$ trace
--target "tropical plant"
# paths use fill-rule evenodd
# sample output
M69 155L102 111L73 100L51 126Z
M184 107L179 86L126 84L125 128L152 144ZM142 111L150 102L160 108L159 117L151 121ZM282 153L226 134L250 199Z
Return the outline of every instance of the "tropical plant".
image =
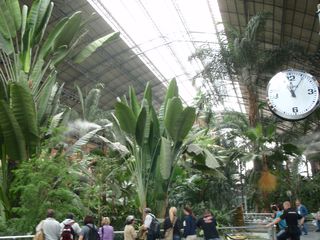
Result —
M46 31L54 4L48 0L34 0L30 11L26 5L21 8L18 0L0 1L0 57L3 64L0 69L0 140L1 174L0 201L4 208L6 217L11 218L11 201L9 195L9 190L12 179L12 171L23 161L39 152L39 143L41 136L38 126L48 127L48 122L53 115L57 113L59 98L63 85L59 87L56 81L57 70L56 66L68 57L80 62L90 55L101 45L117 37L119 33L112 33L96 40L79 51L77 47L85 34L82 30L84 23L81 19L81 12L76 12L72 16L61 19L53 28L47 36Z
M83 217L86 209L78 195L74 191L76 188L78 181L80 180L77 174L72 171L71 162L66 160L58 153L54 158L45 150L39 157L31 159L20 164L19 169L14 170L15 178L11 188L12 194L20 196L18 205L13 210L16 217L9 222L15 227L15 232L6 232L9 233L23 233L33 231L34 227L44 216L44 214L48 208L52 208L56 210L57 214L57 219L62 219L67 213L72 212L78 217Z
M189 143L187 136L195 120L195 109L190 107L184 108L178 94L178 88L175 80L171 80L163 103L157 115L152 103L152 97L151 86L147 83L143 98L140 104L133 88L129 88L129 102L125 97L115 104L114 125L119 127L118 132L124 134L123 140L133 157L131 164L131 171L136 180L137 191L140 205L140 210L147 206L155 208L160 216L164 216L165 211L168 199L168 193L172 180L177 162Z
M191 58L199 58L202 62L206 63L204 70L200 74L210 86L210 84L214 87L215 82L220 81L223 76L236 77L240 84L244 86L248 95L248 113L249 123L251 127L255 127L259 120L259 110L258 87L263 85L267 78L264 75L275 72L285 63L289 61L290 57L293 53L298 53L300 49L295 45L291 43L280 48L276 47L272 49L264 49L261 45L260 37L263 33L266 22L270 14L268 13L259 13L251 18L244 29L236 29L226 25L226 37L224 42L220 37L220 49L211 49L205 46L197 51ZM216 88L214 88L218 95L223 93Z

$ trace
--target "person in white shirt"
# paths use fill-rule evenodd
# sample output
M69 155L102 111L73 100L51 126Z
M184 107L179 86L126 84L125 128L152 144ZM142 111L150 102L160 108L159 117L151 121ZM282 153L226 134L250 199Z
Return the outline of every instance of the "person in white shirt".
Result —
M145 215L146 214L143 226L143 229L147 231L147 240L155 240L156 238L155 234L150 228L150 226L152 222L153 218L155 218L155 216L151 213L151 209L149 208L145 208L144 211Z
M43 231L45 240L59 240L60 238L60 234L61 230L60 223L56 220L54 218L54 210L52 209L48 209L47 212L47 218L43 220L37 225L36 230L37 232L41 230L42 229Z

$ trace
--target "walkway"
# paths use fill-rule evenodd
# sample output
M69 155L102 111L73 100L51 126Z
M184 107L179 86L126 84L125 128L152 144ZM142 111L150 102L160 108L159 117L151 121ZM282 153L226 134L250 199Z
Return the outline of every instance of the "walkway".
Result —
M311 222L307 222L308 224L308 228L309 230L308 235L302 235L300 239L303 240L320 240L320 232L315 232L316 228L316 227L311 224Z
M302 235L300 239L303 240L320 240L320 232L309 232L308 235Z

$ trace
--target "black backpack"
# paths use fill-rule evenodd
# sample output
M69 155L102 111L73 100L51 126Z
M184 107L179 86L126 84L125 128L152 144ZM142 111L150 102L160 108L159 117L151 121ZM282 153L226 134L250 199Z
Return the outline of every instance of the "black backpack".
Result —
M72 229L72 224L75 222L73 222L69 224L64 224L64 228L62 230L60 240L71 240L75 239L75 233L73 227Z
M100 237L98 232L96 228L94 227L92 227L88 225L86 225L89 229L88 236L88 240L100 240Z
M150 214L150 215L152 218L151 224L150 225L149 230L151 230L154 235L155 238L160 238L160 223L156 217L154 215Z

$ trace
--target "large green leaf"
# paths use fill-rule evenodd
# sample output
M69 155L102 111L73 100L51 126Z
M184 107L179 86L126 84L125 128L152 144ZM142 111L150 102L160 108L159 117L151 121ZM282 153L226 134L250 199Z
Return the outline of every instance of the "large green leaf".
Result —
M21 61L23 70L25 73L29 73L29 72L31 65L31 52L32 50L31 45L31 41L34 29L32 28L27 31L26 32L23 38L23 51L20 56Z
M40 124L45 122L47 118L46 114L47 112L48 103L51 95L52 89L55 83L56 79L56 72L54 72L43 82L45 82L42 87L39 93L36 97L36 104L38 116L38 121Z
M15 29L15 31L19 31L21 26L21 11L19 3L19 0L11 0L7 1L8 10L9 8L10 10L10 12L14 21Z
M153 104L152 103L152 91L151 87L150 82L148 82L145 88L144 95L144 99L145 99L147 100L149 105Z
M156 113L153 107L154 106L151 106L150 111L150 119L151 117L150 125L149 144L149 148L152 155L153 156L155 156L157 151L160 140L160 134L159 121Z
M11 10L8 6L7 2L4 0L0 0L0 31L3 35L4 37L8 39L13 38L16 36L17 32L16 33L15 22L13 16L14 12L9 11Z
M90 43L84 48L75 56L74 60L76 63L80 63L84 61L86 59L101 46L118 38L120 34L119 32L113 32L94 41Z
M79 12L75 12L72 16L71 15L65 24L61 26L63 27L62 28L57 37L54 44L54 49L57 49L62 46L70 46L76 35L79 32L81 23L81 12L77 11Z
M9 42L11 41L5 38L4 37L0 31L0 50L2 50L8 55L10 55L14 50L14 49L11 42Z
M115 115L120 125L121 129L127 133L133 135L134 137L136 130L136 119L133 113L133 112L128 106L121 102L117 102L115 106Z
M37 43L36 41L36 37L42 30L43 25L46 20L45 19L48 8L50 8L50 0L35 0L33 2L27 18L26 28L27 30L32 29L33 29L31 36L31 42L32 46Z
M220 166L218 162L214 156L206 149L203 150L205 154L206 159L205 157L205 162L206 166L212 169L215 169L219 167Z
M25 87L24 85L16 83L12 83L14 84L10 84L10 106L14 115L22 130L27 144L36 143L39 139L39 133L37 124L37 120L34 101L32 96L30 90Z
M68 19L69 18L62 18L58 23L50 32L43 44L40 50L39 57L39 58L43 58L47 56L53 49L54 44L56 40L56 39L64 28L64 25L67 23Z
M134 88L130 86L129 89L129 94L130 106L135 116L138 117L140 110L141 107L140 106L135 92Z
M142 146L144 142L145 134L145 130L147 118L147 111L145 107L144 106L141 110L139 115L137 119L136 129L135 136L136 136L136 140L139 146Z
M158 160L160 168L160 172L163 179L167 180L170 177L171 173L172 166L173 160L172 161L171 143L169 140L163 137L161 139L161 143L159 159Z
M194 123L196 116L195 109L191 107L188 107L184 109L179 118L177 123L177 127L175 139L177 141L183 141L188 134L192 127Z
M23 52L24 52L24 48L23 41L26 29L27 20L28 12L28 7L25 5L23 5L22 10L22 14L21 27L21 31L20 35L21 41L20 51Z
M35 40L35 43L40 43L42 41L43 37L44 36L47 29L48 24L51 17L52 12L54 5L53 1L52 3L51 1L49 5L47 8L44 16L43 17L41 22L37 26L36 31L34 36ZM43 7L45 7L44 5Z
M160 132L163 133L165 128L164 127L164 122L163 124L165 117L165 113L166 115L168 101L174 97L179 97L177 84L175 79L172 79L168 87L166 94L165 99L160 108L159 113L159 120Z
M25 140L21 129L16 119L10 109L8 105L4 100L0 100L0 128L4 141L5 146L7 153L11 159L19 161L26 160L27 156L25 145Z
M165 100L165 104L167 104L169 100L170 99L174 97L179 97L179 93L177 83L175 79L173 79L171 80L166 93Z
M164 121L164 125L168 133L172 139L177 140L177 134L179 126L178 125L179 119L183 110L183 108L182 103L180 99L176 97L174 97L168 101L167 109L166 109Z

